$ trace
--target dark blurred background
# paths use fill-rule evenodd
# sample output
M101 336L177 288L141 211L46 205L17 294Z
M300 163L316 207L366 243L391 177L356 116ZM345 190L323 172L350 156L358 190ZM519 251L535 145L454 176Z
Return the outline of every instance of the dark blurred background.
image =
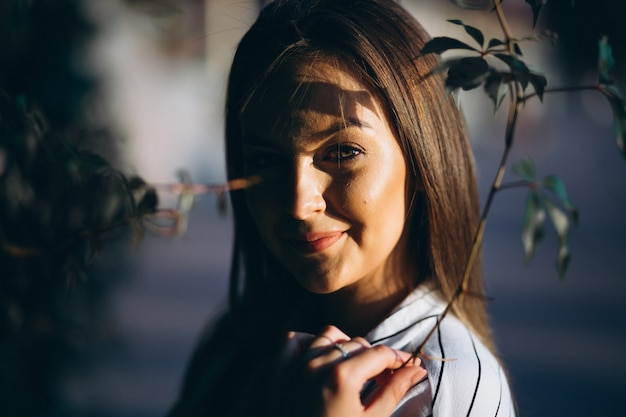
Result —
M223 89L233 49L264 1L206 0L5 0L0 6L0 380L0 416L161 416L174 400L187 359L205 323L224 305L231 236L231 218L220 214L216 195L198 197L190 215L187 232L176 238L146 233L140 244L133 244L133 230L119 228L100 239L82 232L84 224L96 230L129 215L118 174L139 175L150 184L176 183L178 169L186 169L194 182L218 183L224 180L222 136ZM581 225L571 231L572 260L566 278L560 281L555 268L556 240L549 232L531 264L525 263L520 237L525 191L516 189L498 194L487 228L484 249L487 290L493 298L490 309L500 352L509 371L521 416L622 416L626 407L626 212L626 162L615 145L610 107L597 92L547 94L543 103L529 102L521 117L512 161L532 156L540 176L558 174L566 183L571 200L581 209ZM626 64L626 2L550 0L546 3L534 33L556 32L557 42L521 43L527 64L548 76L548 87L595 83L598 38L608 35L615 55L617 80L623 83ZM482 195L486 195L502 152L505 109L493 115L493 106L481 91L463 93L461 101L473 137ZM466 36L460 27L444 22L455 17L484 30L488 37L499 35L495 17L489 10L468 10L442 0L402 1L434 36ZM504 4L515 33L523 36L533 33L531 8L522 0L508 0ZM161 192L162 205L176 204L176 197Z

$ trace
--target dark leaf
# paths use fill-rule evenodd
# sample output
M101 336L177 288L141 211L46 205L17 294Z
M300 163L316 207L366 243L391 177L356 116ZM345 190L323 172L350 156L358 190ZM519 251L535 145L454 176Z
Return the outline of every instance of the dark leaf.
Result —
M150 188L149 190L148 188L137 206L137 212L139 215L148 214L152 214L156 212L158 205L158 196L155 190Z
M464 24L461 20L455 19L451 20L448 20L448 22L458 25L463 26L465 30L480 46L482 48L484 44L484 37L481 31L478 29L472 26Z
M130 190L135 190L141 188L143 188L146 184L146 183L142 178L135 176L134 176L127 180L127 185Z
M498 110L504 97L505 97L508 91L508 85L505 79L502 74L494 71L490 73L485 82L484 87L485 91L489 98L493 101L494 105L494 113Z
M544 178L540 181L540 186L554 194L569 213L571 215L575 225L579 224L579 211L577 207L570 201L567 193L566 188L562 180L556 176L552 175Z
M494 56L504 62L510 67L512 71L512 75L515 80L519 82L524 90L526 89L530 80L530 70L523 61L514 56L507 54L494 54ZM541 85L540 79L534 79L539 84L537 85ZM540 91L543 93L543 90Z
M110 164L101 156L91 152L83 151L78 154L78 167L80 175L83 177L99 174L105 171L110 168Z
M513 45L515 53L521 56L523 55L523 54L520 48L518 43L514 43L514 45Z
M487 62L481 57L470 57L460 59L453 63L449 68L446 80L446 87L451 90L455 90L460 88L464 90L470 90L479 86L486 79L489 74L489 68Z
M605 84L609 85L613 84L613 71L615 63L612 52L612 48L608 41L608 36L603 36L598 43L599 53L598 59L599 79L599 84Z
M556 266L560 278L563 278L569 263L570 258L569 241L570 220L563 210L554 204L549 199L544 199L543 202L547 210L548 215L557 235L558 247Z
M460 110L460 88L458 88L453 90L451 89L447 89L445 97L446 100L452 99L453 100L456 107Z
M527 2L531 7L533 14L533 28L535 27L538 19L539 14L541 9L545 4L547 0L526 0L526 4Z
M604 93L608 100L612 110L614 119L614 130L616 143L623 157L626 158L626 101L619 95L619 91L613 86L606 86L599 90Z
M514 173L520 176L525 180L530 182L534 182L536 178L536 173L534 164L532 160L528 157L527 157L515 163L512 169Z
M453 38L445 37L435 37L426 43L420 52L421 55L425 55L431 53L441 54L446 51L454 49L461 49L479 52L478 50L470 46L463 42Z
M522 231L522 241L527 262L531 260L535 252L537 247L542 240L544 235L544 228L546 216L545 210L541 204L540 198L537 192L532 189L527 196Z
M546 77L541 74L530 72L528 74L528 79L530 83L533 87L537 95L542 102L543 97L543 93L544 93L547 82Z
M510 67L514 74L526 74L530 72L529 68L528 68L524 62L517 58L511 55L498 53L493 55L505 63Z
M463 8L475 10L482 9L484 10L490 8L493 4L493 0L452 0L455 4Z
M454 89L456 90L452 90L450 93L454 101L457 108L458 109L460 109L460 93L459 89Z
M489 41L487 49L488 48L489 49L499 46L507 45L505 44L507 43L499 39L493 38Z

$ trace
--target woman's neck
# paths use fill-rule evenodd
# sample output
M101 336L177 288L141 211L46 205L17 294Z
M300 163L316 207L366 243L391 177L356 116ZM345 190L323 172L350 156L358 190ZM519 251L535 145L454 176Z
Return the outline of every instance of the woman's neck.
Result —
M410 289L405 285L396 285L375 289L362 288L358 286L345 288L334 293L317 296L320 315L320 326L332 324L352 337L359 336L364 336L377 325L407 296Z

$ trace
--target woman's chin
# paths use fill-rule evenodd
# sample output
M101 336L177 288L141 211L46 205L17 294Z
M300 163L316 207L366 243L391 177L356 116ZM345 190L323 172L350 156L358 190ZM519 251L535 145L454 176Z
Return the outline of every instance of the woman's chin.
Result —
M333 293L343 288L344 287L337 282L335 282L317 279L312 278L311 280L303 279L298 280L299 284L307 291L311 293L320 295Z

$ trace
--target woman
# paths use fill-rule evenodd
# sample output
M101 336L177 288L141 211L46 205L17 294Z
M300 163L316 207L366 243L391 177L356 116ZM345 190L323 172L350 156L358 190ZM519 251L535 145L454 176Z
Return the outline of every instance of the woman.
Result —
M229 178L257 177L258 184L231 194L235 218L235 241L231 271L230 308L199 345L189 366L181 396L170 415L175 416L428 416L510 416L515 414L505 375L495 355L484 303L480 297L466 297L453 304L453 313L438 321L459 285L478 221L479 203L471 150L461 115L446 95L441 78L424 76L437 62L433 56L417 56L428 37L415 19L393 0L277 0L266 7L239 44L230 72L226 109L226 152ZM483 294L479 261L472 271L469 292ZM419 359L412 361L409 353L425 342Z

